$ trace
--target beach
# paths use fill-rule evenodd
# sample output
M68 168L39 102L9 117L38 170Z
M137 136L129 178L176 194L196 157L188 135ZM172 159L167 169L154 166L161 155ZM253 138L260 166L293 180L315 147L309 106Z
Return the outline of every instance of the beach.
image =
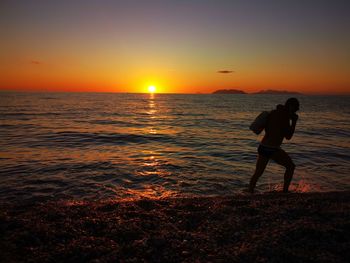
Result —
M350 191L321 193L294 193L284 194L275 192L256 194L238 194L229 196L146 199L131 201L118 201L110 199L103 201L67 201L33 202L2 205L0 216L0 262L191 262L345 262L350 256Z

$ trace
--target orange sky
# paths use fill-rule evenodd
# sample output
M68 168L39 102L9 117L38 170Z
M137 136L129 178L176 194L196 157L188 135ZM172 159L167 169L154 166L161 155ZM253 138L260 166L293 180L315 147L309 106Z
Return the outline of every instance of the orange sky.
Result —
M179 3L172 1L152 1L148 4L138 1L130 3L90 2L85 5L42 2L15 4L9 0L0 11L1 30L5 33L1 36L0 75L0 90L50 91L147 92L148 85L154 85L159 93L210 93L218 89L240 89L250 93L264 89L290 90L306 93L350 93L350 61L348 25L349 20L340 3L328 1L314 8L311 4L304 4L300 1L296 4L275 6L272 1L262 4L249 5L239 1L234 4L230 1L223 1L221 6L208 1L201 4L196 1L189 3ZM227 73L218 73L223 70L232 71Z

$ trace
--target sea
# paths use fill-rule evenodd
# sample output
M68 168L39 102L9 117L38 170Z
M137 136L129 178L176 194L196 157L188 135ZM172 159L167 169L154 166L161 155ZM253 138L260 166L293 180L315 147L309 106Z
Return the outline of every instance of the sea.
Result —
M250 94L137 94L115 93L32 93L0 92L0 202L10 202L64 200L133 200L143 198L153 198L199 196L220 196L244 193L255 168L258 146L263 134L258 136L249 130L249 125L261 111L274 109L277 104L283 104L290 95ZM296 165L296 169L290 190L294 192L321 192L350 190L350 96L321 96L293 95L300 100L299 118L293 139L284 141L282 147L291 157ZM261 193L280 190L283 184L284 168L271 161L257 184L256 190Z

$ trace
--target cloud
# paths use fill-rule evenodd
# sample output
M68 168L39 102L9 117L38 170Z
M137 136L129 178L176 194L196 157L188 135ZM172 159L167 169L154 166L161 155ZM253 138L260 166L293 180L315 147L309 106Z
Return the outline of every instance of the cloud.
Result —
M31 59L30 64L37 65L43 64L39 61L37 60L32 60Z
M226 74L233 73L236 71L228 70L218 70L217 73Z

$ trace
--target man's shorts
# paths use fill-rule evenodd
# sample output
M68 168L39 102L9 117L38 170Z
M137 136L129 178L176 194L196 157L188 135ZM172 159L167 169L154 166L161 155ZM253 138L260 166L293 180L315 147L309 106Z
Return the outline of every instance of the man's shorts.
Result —
M269 158L274 154L279 151L280 151L280 148L276 148L265 146L260 144L258 148L258 153L263 156Z

